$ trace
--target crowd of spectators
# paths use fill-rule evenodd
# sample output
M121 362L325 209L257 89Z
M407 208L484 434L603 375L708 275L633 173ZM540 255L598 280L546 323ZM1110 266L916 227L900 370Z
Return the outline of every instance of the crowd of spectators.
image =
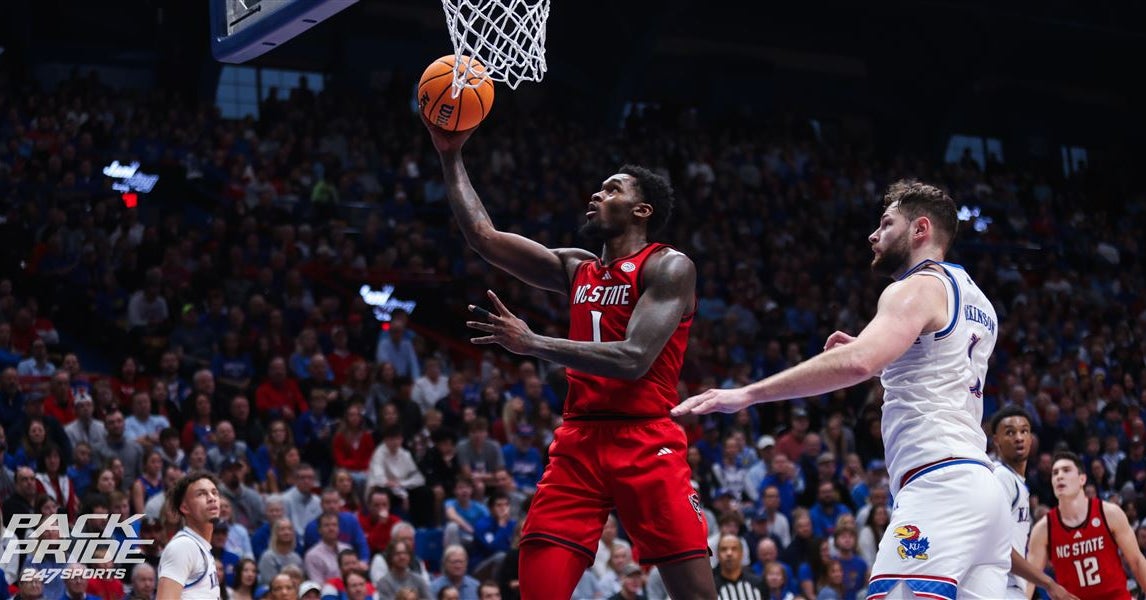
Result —
M454 326L397 309L385 324L342 280L438 281L460 306L492 287L536 328L562 336L566 299L532 290L486 267L451 228L436 158L399 85L369 97L297 88L263 102L259 119L221 120L213 107L166 94L117 92L88 76L75 76L49 91L7 73L0 87L0 494L3 514L145 514L137 534L158 541L145 554L151 567L177 522L163 508L164 490L186 472L207 468L221 477L224 512L211 543L230 598L275 597L277 585L322 598L487 598L516 598L516 540L562 412L566 384L560 366L467 348ZM689 113L633 116L620 131L591 129L542 115L491 120L466 147L470 174L497 224L552 246L570 246L589 195L622 162L644 163L669 175L677 190L676 216L665 236L698 264L698 307L679 388L682 397L710 387L742 385L815 355L832 330L862 330L884 283L869 276L867 234L875 226L882 187L905 175L935 181L994 220L982 233L966 227L955 253L997 305L999 341L984 390L984 420L1006 403L1029 411L1038 442L1028 472L1036 519L1053 502L1050 453L1063 444L1085 455L1094 493L1122 503L1136 524L1146 476L1144 285L1141 262L1142 202L1129 198L1121 213L1091 212L1084 169L1072 179L1012 169L996 159L942 164L874 154L783 121L752 128L701 122ZM756 585L767 598L854 598L862 591L891 507L879 425L881 390L875 380L832 395L681 422L690 439L688 458L709 527L718 585ZM657 571L638 568L622 526L611 517L576 598L665 598ZM113 160L142 162L187 183L180 191L129 208L100 169ZM151 596L155 572L140 566L123 581L87 580L87 593L106 599ZM59 580L43 584L50 599L72 591ZM13 583L24 565L9 564L0 576Z

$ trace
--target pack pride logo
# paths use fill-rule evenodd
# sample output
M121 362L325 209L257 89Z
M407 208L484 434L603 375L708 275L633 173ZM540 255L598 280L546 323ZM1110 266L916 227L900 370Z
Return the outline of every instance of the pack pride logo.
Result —
M141 547L153 544L155 540L139 539L132 524L142 519L144 515L135 515L122 521L119 514L86 514L79 517L70 526L67 515L16 514L11 516L8 526L9 530L33 529L22 539L10 539L0 557L0 564L10 564L23 555L32 564L42 563L49 559L55 564L99 565L106 563L129 565L143 563ZM20 580L37 579L50 581L59 577L100 578L107 572L106 577L123 577L126 569L92 569L28 568L21 572ZM101 531L88 531L88 522L108 520ZM58 534L58 539L43 539L45 534L53 531ZM115 539L116 530L122 532L123 542Z

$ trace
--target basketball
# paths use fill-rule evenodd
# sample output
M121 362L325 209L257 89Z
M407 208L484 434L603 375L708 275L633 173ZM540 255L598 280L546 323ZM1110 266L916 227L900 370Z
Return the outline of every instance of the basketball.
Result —
M483 74L479 76L471 75L458 96L453 96L453 82L455 70L462 74L471 59L463 54L459 65L455 66L455 56L451 54L441 57L428 66L422 75L418 88L418 102L420 109L429 122L443 130L452 131L463 131L476 127L490 111L494 98L494 83L488 76L484 76L485 66L473 58L472 71Z

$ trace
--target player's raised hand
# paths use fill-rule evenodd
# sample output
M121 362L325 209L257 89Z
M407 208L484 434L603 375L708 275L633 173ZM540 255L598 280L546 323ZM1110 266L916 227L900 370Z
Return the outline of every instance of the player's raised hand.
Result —
M519 319L508 310L493 291L489 290L487 294L494 306L494 312L472 305L467 308L472 312L487 321L467 321L467 327L490 334L485 336L477 337L470 340L473 344L497 344L516 354L528 354L534 334L523 320Z
M422 111L418 111L420 117L430 134L434 147L440 154L444 153L460 151L465 143L477 128L476 127L462 131L448 131L434 125L426 118Z
M686 414L693 414L700 415L714 412L735 413L752 404L751 399L742 387L732 389L710 389L702 393L687 399L671 411L672 416L682 416Z
M842 346L853 342L856 338L844 332L838 330L831 334L825 343L823 350L826 351L838 346Z

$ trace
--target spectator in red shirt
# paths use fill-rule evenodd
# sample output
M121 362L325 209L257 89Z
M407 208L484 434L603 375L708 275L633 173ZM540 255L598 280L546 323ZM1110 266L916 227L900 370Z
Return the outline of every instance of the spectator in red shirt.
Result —
M349 347L349 338L346 330L343 326L339 325L332 328L331 335L333 346L332 351L326 356L328 365L334 376L334 383L341 386L346 380L346 374L352 364L361 361L365 361L363 357L352 352Z
M132 406L132 401L136 393L148 391L150 387L150 381L146 378L140 376L137 362L134 357L128 356L122 362L119 374L112 378L111 386L121 410L130 411Z
M806 410L801 407L794 407L791 412L791 428L780 437L776 444L776 451L785 454L790 460L798 461L803 451L804 439L809 430L809 419Z
M370 461L376 445L370 431L365 426L364 413L364 404L360 401L354 401L347 407L344 418L338 427L333 437L333 453L335 466L348 470L356 482L364 482L368 473Z
M65 426L76 420L75 402L70 383L70 374L66 371L59 371L52 376L48 395L45 399L44 406L44 414L55 418L61 425Z
M267 374L267 380L256 389L256 406L259 412L265 416L276 417L280 416L288 420L292 420L307 410L307 404L297 383L292 379L288 379L286 361L281 357L274 357L269 364Z
M383 487L375 486L369 490L366 503L361 511L357 513L358 520L366 536L369 549L372 554L383 552L390 542L392 527L402 520L391 512L391 501L388 493Z
M39 336L35 328L34 321L32 314L27 308L22 308L17 311L12 325L11 334L11 343L14 350L23 355L28 355L32 344Z

